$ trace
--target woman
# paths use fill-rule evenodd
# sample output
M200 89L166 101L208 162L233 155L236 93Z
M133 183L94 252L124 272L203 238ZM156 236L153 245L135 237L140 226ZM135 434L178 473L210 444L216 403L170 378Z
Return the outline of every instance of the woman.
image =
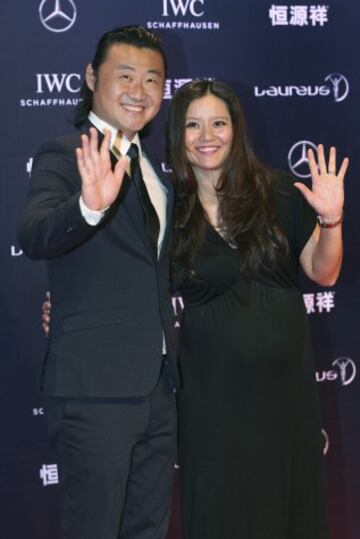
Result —
M311 149L308 156L312 178L312 190L283 174L266 169L256 159L247 141L243 116L236 95L226 84L216 81L199 80L182 86L171 102L167 129L169 161L173 169L177 195L173 260L173 275L185 305L179 339L179 354L182 384L179 394L179 456L181 469L183 528L186 539L322 539L327 537L323 493L321 427L312 353L306 316L297 275L299 264L311 279L322 285L333 285L339 274L342 256L341 226L343 207L343 180L349 160L344 160L337 175L335 148L331 148L327 167L322 146L318 146L318 164Z

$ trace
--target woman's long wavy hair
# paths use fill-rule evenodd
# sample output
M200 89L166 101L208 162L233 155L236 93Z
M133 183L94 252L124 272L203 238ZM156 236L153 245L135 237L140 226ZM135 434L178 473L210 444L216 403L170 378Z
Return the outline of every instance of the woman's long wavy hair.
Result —
M202 244L207 216L199 200L197 181L186 154L185 141L186 113L191 102L207 95L214 95L225 103L230 114L233 131L233 141L228 155L225 160L217 187L219 202L219 217L222 233L228 242L238 247L240 268L243 274L250 276L263 269L270 269L275 266L280 253L287 249L287 240L278 225L271 183L271 172L257 160L248 142L244 116L237 97L233 90L225 83L214 80L196 80L182 86L176 93L170 105L167 124L167 160L173 171L175 189L174 242L172 261L175 272L180 268L190 271L192 263Z

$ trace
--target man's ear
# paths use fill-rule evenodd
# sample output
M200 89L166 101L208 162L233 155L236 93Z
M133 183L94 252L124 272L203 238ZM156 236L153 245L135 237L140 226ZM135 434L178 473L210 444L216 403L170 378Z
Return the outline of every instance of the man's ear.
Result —
M88 64L86 69L85 76L86 83L88 87L91 91L94 91L96 79L96 76L92 66L92 64Z

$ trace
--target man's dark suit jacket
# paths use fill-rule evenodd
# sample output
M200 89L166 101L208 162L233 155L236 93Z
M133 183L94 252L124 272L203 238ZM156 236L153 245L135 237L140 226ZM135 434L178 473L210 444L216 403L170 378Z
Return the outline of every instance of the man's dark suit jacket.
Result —
M47 259L52 305L49 344L43 375L43 390L47 395L69 397L118 397L141 396L149 394L156 384L160 372L162 351L162 331L166 340L168 372L174 387L177 383L172 331L173 327L169 280L169 253L171 240L173 192L170 182L163 178L161 169L155 160L143 149L167 190L167 225L159 260L151 247L146 233L142 207L134 184L126 175L118 197L98 226L89 226L81 215L79 204L81 180L77 170L75 149L80 146L80 132L45 144L35 156L27 204L18 229L19 241L25 253L32 259Z

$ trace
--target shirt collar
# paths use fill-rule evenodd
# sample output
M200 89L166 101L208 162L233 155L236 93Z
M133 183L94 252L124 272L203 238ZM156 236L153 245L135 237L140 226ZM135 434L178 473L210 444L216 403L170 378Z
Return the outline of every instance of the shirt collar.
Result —
M97 116L93 111L90 111L88 118L91 123L103 134L104 129L108 129L111 133L110 146L112 146L114 142L117 135L117 129L112 126L102 119ZM130 147L131 143L136 144L139 150L139 157L141 158L143 154L142 153L140 138L137 132L132 140L133 141L129 141L125 135L122 136L121 143L121 154L126 155Z

